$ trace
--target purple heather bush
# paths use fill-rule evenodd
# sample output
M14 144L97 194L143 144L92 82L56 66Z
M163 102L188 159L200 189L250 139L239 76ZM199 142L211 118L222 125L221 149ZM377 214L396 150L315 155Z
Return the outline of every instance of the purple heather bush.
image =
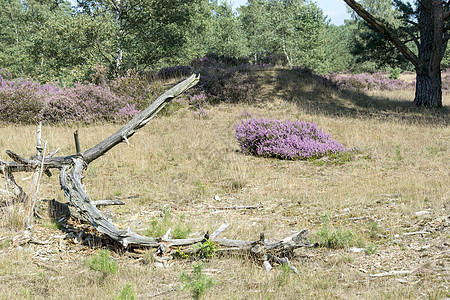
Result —
M191 107L194 110L203 109L208 106L208 96L202 93L198 94L195 94L188 97L188 103Z
M358 91L377 90L396 90L413 89L415 86L415 82L409 83L399 79L390 79L386 74L380 73L368 74L370 73L352 74L341 74L333 73L327 76L332 81L333 81L340 87L346 89Z
M120 112L127 104L124 98L118 96L107 87L103 86L99 86L92 84L75 84L73 88L68 89L64 89L59 93L51 96L44 101L44 106L40 115L42 121L50 123L66 123L81 122L87 124L102 122L111 122L116 121L125 117L125 112Z
M11 80L4 80L0 74L0 121L19 123L31 123L35 121L44 105L43 102L44 98L53 93L57 93L57 89L56 85L48 84L42 86L38 83L29 80L21 79L21 78L15 81Z
M318 158L329 155L339 155L355 151L357 149L349 149L344 146L319 129L316 124L303 121L283 121L271 119L262 119L248 118L235 126L235 136L242 151L246 153L258 156L293 160L298 159L302 160Z
M101 122L120 122L128 120L139 112L135 98L122 96L115 93L106 85L95 85L91 83L85 84L75 84L73 88L66 88L58 87L55 83L40 85L39 83L24 79L10 80L5 80L0 75L0 121L5 122L28 124L40 121L55 124L62 124L78 122L87 124Z
M204 119L204 120L212 118L211 117L209 113L205 108L202 107L192 112L194 119L200 119L198 120Z

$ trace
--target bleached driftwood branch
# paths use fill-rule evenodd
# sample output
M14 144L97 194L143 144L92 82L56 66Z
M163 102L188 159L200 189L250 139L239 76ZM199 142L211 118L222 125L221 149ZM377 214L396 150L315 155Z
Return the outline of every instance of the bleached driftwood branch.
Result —
M28 159L24 158L13 152L8 150L7 153L13 161L0 161L0 171L8 181L17 196L26 199L26 195L15 182L11 173L21 171L30 171L36 174L44 172L50 177L49 169L56 168L60 170L60 184L67 200L74 207L81 218L87 221L99 232L108 236L125 247L157 247L160 254L169 253L171 247L187 246L210 241L221 247L220 253L236 252L250 255L263 262L268 270L271 263L289 263L289 259L292 255L295 248L310 246L306 238L308 230L305 229L276 242L267 241L261 232L259 240L251 241L223 239L218 237L229 225L225 223L210 235L208 233L201 237L186 239L170 239L170 232L162 237L148 237L137 234L129 229L123 230L118 229L96 206L101 205L101 202L93 201L88 195L82 182L83 172L91 162L103 155L119 143L127 141L135 132L146 124L172 99L198 83L199 78L192 74L192 76L170 89L162 95L146 109L139 114L112 135L95 146L84 151L77 151L75 155L55 157L56 151L46 156L40 144L40 127L37 133L37 154ZM223 209L258 209L263 205L258 206L222 208Z

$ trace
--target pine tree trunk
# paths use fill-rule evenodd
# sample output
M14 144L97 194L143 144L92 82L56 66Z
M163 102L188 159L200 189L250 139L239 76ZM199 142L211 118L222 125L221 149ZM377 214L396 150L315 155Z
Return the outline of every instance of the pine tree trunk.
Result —
M442 57L442 8L442 4L437 0L428 0L421 3L423 7L418 16L418 20L420 25L420 42L418 46L418 56L421 63L421 67L416 69L417 73L416 80L416 90L414 102L418 107L442 107L442 88L440 64Z
M427 74L417 74L416 81L416 89L414 102L417 106L422 107L442 107L442 92L441 75L440 71L437 75L433 76L429 73Z

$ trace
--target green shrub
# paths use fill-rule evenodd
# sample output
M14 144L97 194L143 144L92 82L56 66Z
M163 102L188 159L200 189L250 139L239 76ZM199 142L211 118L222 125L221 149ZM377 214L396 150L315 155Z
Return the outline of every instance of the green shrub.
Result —
M108 274L112 274L117 273L118 269L118 265L113 261L111 260L110 253L108 250L101 250L98 254L91 259L89 261L89 265L90 269L103 273L103 274L105 278Z
M329 216L326 214L321 217L322 221L322 225L321 229L317 232L315 240L321 247L325 247L335 249L342 249L347 248L353 245L355 240L355 235L351 231L338 229L334 228L330 223Z
M128 283L122 288L120 295L115 299L119 300L135 300L136 298L136 296L134 290L133 285L132 285Z
M203 268L203 264L200 263L192 265L193 269L192 276L183 271L180 276L180 280L183 284L183 289L189 289L193 298L194 299L200 299L204 294L207 289L214 287L215 283L213 279L202 273Z
M402 70L401 69L397 67L398 68L393 68L389 70L389 74L390 73L388 78L390 79L394 79L398 80L400 76Z
M150 237L161 237L167 232L169 228L173 228L171 232L174 239L181 239L185 238L192 232L192 228L185 224L185 216L181 215L175 219L172 215L170 206L165 205L163 208L163 217L160 219L155 219L150 221L149 228L143 234Z
M196 254L197 256L204 259L212 258L216 252L217 251L217 247L213 242L208 239L207 239L203 242L199 243L193 246L197 249Z

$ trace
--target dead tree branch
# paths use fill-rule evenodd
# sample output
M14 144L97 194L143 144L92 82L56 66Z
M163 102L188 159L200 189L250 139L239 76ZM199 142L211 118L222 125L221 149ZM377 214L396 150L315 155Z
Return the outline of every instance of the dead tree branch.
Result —
M187 247L199 243L212 242L221 247L220 253L234 253L248 255L264 263L267 269L271 269L271 263L289 264L289 260L296 248L310 246L306 238L307 229L302 230L279 241L273 242L266 240L261 232L259 240L251 241L226 239L217 237L230 225L224 224L210 235L207 233L201 237L185 239L170 239L170 231L162 237L147 237L138 234L129 229L123 230L118 229L96 206L108 204L124 204L110 201L93 201L88 195L82 182L83 172L91 162L103 155L115 146L131 137L135 132L146 124L171 100L196 84L200 78L193 76L183 81L166 92L153 102L150 106L135 117L116 132L92 148L82 151L77 146L77 154L68 156L54 157L56 150L45 157L45 147L41 148L41 130L40 125L37 132L37 154L27 159L7 149L7 154L13 161L0 161L0 171L5 179L8 191L12 192L22 202L26 202L33 207L34 203L14 181L13 172L26 171L38 175L38 181L43 172L50 176L49 169L55 168L60 170L60 185L68 202L76 209L77 218L87 221L99 232L116 241L124 247L151 247L158 248L158 255L174 254L173 247ZM213 209L255 209L262 208L261 204L253 206L211 207ZM196 250L186 250L195 254ZM29 212L26 219L29 225Z

